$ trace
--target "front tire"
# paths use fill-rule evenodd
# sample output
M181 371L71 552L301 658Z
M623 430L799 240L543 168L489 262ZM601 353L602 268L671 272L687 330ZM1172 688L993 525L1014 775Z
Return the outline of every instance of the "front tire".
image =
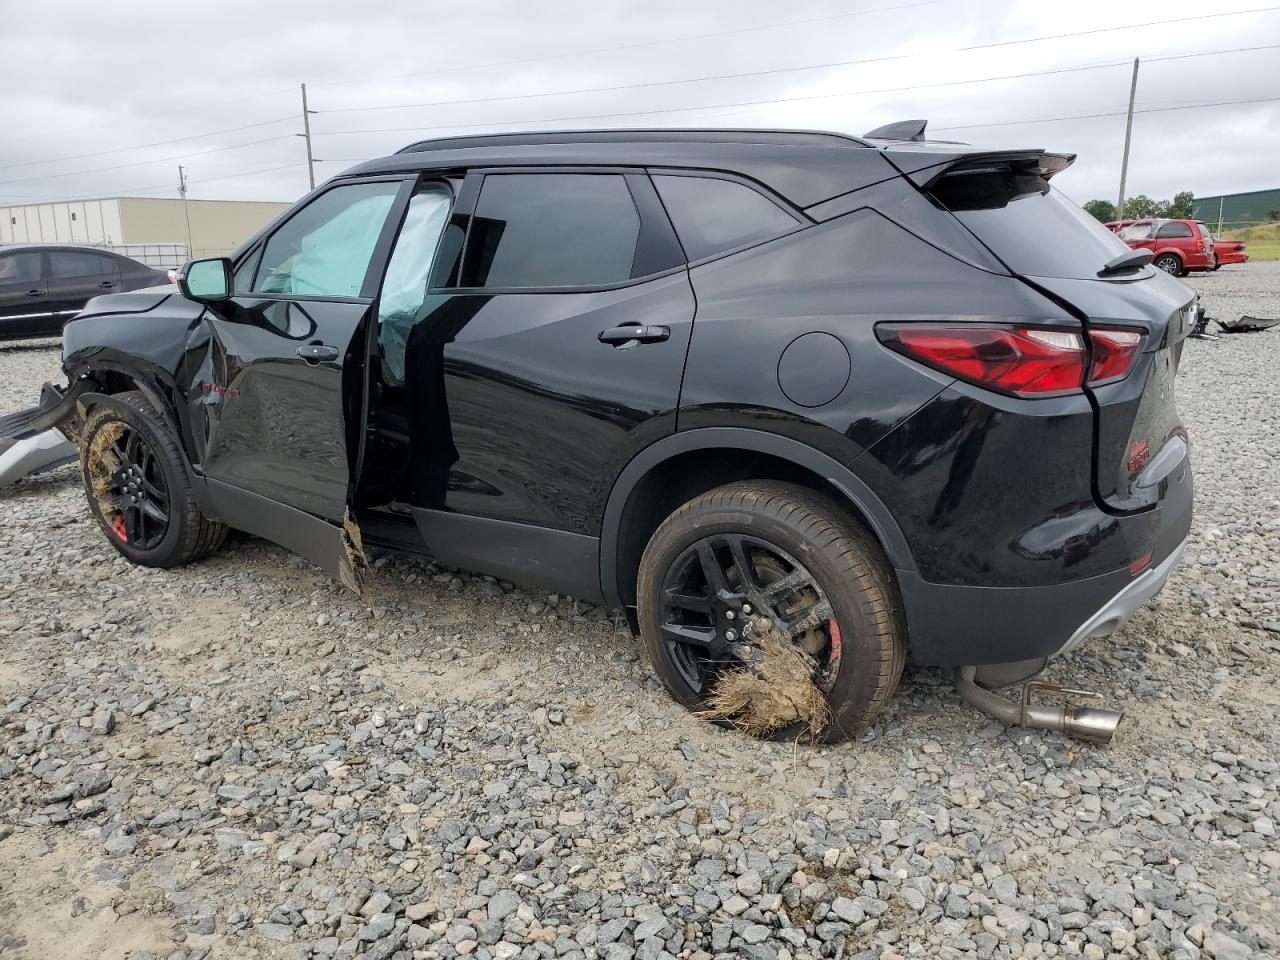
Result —
M773 739L817 739L831 743L850 738L869 725L892 696L905 663L906 631L896 585L880 545L837 502L803 487L772 481L746 481L723 486L686 502L660 525L644 551L638 578L637 603L642 637L653 665L672 697L695 713L711 713L725 672L746 670L761 676L761 646L756 636L743 633L743 625L766 618L779 627L773 634L801 649L812 670L809 679L825 701L826 713L820 731L804 717L784 725L764 729L723 717L724 722Z
M91 409L81 436L80 457L82 480L91 513L114 548L129 560L143 566L167 568L181 566L215 551L225 541L227 527L204 516L198 509L190 474L175 437L140 392L125 392L102 400Z
M1170 253L1164 253L1154 259L1153 265L1157 268L1176 277L1184 276L1185 272L1182 261L1177 255Z

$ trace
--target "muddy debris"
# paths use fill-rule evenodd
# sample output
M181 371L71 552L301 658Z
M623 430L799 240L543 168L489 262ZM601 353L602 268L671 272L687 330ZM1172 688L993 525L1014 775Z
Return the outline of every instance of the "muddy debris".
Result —
M768 620L761 620L756 629L755 641L761 652L760 659L749 666L725 671L717 678L704 710L699 715L706 719L723 721L754 737L763 737L802 722L806 728L799 739L818 741L829 725L830 713L826 697L814 681L815 662L803 649L787 641Z

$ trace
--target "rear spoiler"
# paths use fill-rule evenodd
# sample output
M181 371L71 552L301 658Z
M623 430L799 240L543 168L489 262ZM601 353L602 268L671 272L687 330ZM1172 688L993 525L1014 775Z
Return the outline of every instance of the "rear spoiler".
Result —
M982 152L958 152L950 156L941 158L934 154L929 164L902 171L904 176L921 189L928 189L945 177L991 173L1003 169L1011 169L1021 174L1037 176L1047 181L1071 165L1077 159L1075 154L1052 153L1044 150L1014 150ZM891 150L886 152L886 157L897 166L900 158Z

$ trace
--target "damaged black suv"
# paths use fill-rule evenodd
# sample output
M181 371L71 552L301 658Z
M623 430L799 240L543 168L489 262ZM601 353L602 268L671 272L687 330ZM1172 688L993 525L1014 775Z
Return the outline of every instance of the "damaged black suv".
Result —
M307 196L229 258L189 262L178 288L101 296L65 328L66 388L48 388L45 418L78 438L89 506L114 548L136 563L171 568L215 551L233 526L302 553L359 590L364 546L427 554L441 563L624 608L670 693L684 705L768 736L845 739L869 723L893 693L905 660L953 666L968 700L996 714L1105 739L1114 725L1107 712L1017 707L986 689L1036 672L1049 657L1112 631L1166 582L1189 530L1192 500L1187 441L1173 402L1174 375L1194 311L1193 293L1114 237L1049 184L1071 156L926 141L918 121L856 137L814 132L707 130L544 132L424 141L347 171Z

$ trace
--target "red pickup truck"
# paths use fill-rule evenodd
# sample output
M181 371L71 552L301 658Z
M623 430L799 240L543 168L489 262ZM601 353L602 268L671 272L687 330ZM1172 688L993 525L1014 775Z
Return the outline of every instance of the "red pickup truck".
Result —
M1175 276L1184 276L1188 271L1214 270L1217 265L1213 239L1206 225L1201 221L1186 219L1151 219L1112 222L1105 224L1131 247L1137 249L1153 250L1153 265Z

